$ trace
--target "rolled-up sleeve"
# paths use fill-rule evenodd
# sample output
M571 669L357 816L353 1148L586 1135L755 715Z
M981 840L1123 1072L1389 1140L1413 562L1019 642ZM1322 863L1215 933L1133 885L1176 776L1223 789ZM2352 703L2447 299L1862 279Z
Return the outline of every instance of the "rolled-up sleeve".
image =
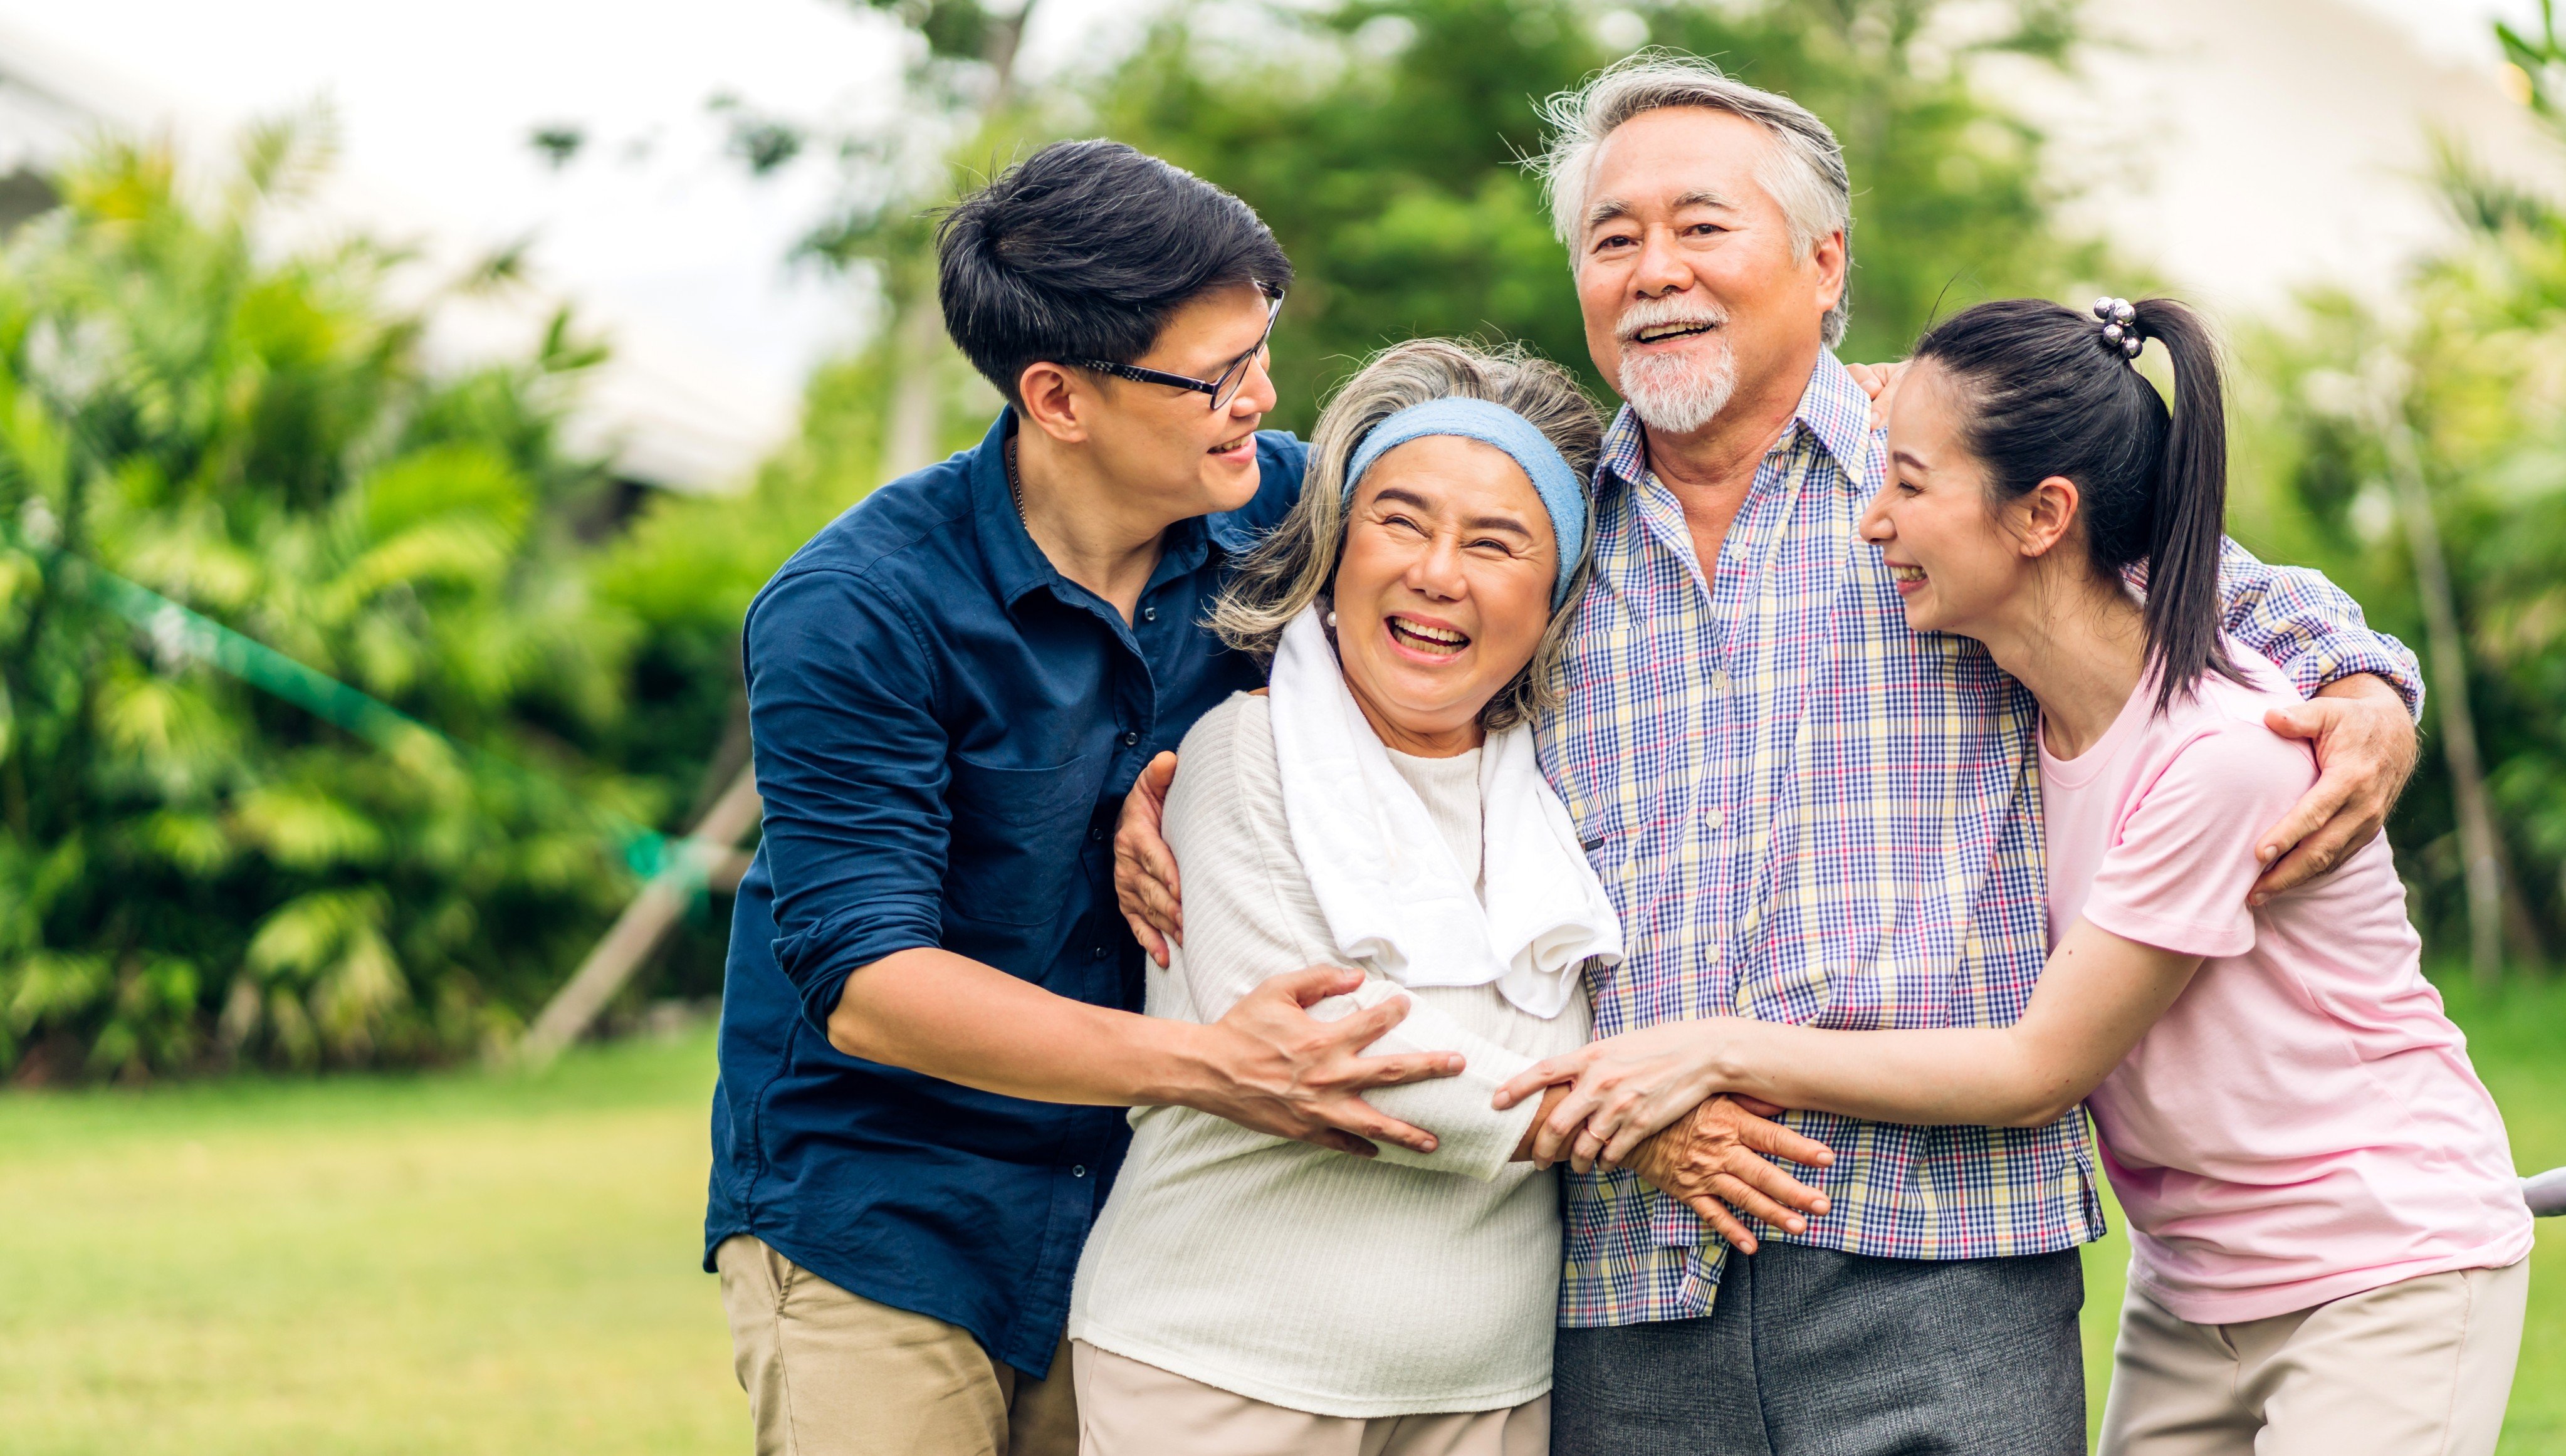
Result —
M758 788L764 801L763 850L773 885L777 963L798 990L805 1018L822 1032L850 974L897 951L940 944L948 835L946 735L934 715L933 659L899 607L851 572L813 571L778 579L753 606L745 630L744 655Z
M2330 682L2367 672L2384 678L2403 696L2411 712L2420 716L2425 688L2419 660L2397 637L2370 629L2360 605L2316 571L2268 566L2231 540L2223 541L2220 574L2224 628L2237 640L2277 664L2306 697Z

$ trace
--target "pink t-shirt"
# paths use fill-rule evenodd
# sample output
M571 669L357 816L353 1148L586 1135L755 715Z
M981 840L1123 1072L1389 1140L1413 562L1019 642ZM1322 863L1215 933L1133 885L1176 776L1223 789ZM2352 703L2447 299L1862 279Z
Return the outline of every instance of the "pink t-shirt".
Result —
M2158 717L2149 683L2090 750L2066 762L2041 752L2052 945L2081 917L2123 938L2207 958L2182 994L2089 1098L2109 1174L2133 1228L2132 1282L2181 1320L2221 1325L2285 1314L2424 1274L2507 1265L2527 1256L2533 1232L2498 1111L2465 1057L2464 1039L2420 971L2420 947L2385 838L2376 839L2330 875L2249 911L2255 842L2317 778L2309 746L2271 733L2261 721L2268 707L2299 701L2276 668L2230 641L2227 648L2254 681L2249 688L2212 676Z

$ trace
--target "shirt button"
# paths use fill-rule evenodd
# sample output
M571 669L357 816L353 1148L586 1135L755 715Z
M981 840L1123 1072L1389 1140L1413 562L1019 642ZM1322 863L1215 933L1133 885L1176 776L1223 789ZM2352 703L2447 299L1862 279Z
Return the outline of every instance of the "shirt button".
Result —
M1729 676L1724 669L1713 670L1710 679L1710 685L1714 692L1726 692L1729 682Z
M1725 819L1724 809L1712 808L1704 815L1703 821L1707 828L1716 831L1723 827Z
M1136 731L1127 731L1121 735L1120 741L1127 747L1136 746L1141 740L1141 735Z
M1106 837L1105 826L1099 825L1091 828L1091 833L1090 837L1092 842L1102 842Z
M1110 953L1109 948L1103 945L1093 946L1092 959L1102 960L1108 957Z
M1144 621L1155 621L1157 616L1157 611L1155 606L1147 606L1142 608L1141 616Z
M1074 1165L1070 1171L1073 1178L1085 1178L1087 1171L1084 1165Z

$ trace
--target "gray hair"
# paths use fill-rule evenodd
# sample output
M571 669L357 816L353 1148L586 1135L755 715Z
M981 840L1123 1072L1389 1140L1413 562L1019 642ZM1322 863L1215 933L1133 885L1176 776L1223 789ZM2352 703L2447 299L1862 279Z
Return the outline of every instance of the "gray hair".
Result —
M1578 239L1583 233L1596 152L1614 129L1647 111L1689 106L1725 112L1759 124L1774 142L1757 171L1758 181L1781 209L1800 257L1805 258L1821 239L1840 232L1846 236L1846 289L1822 323L1822 340L1830 349L1841 343L1850 315L1850 177L1840 142L1824 121L1789 98L1729 79L1712 63L1673 52L1654 49L1640 52L1596 75L1577 90L1553 95L1540 108L1552 134L1546 150L1532 165L1543 181L1557 237L1569 250L1573 271L1583 258Z
M1330 400L1315 428L1303 489L1288 517L1243 559L1208 612L1207 623L1227 644L1270 662L1285 629L1304 609L1331 594L1346 536L1346 466L1367 435L1389 416L1411 405L1449 397L1478 398L1510 408L1540 429L1583 481L1590 480L1601 449L1604 421L1597 407L1567 370L1515 348L1484 349L1456 341L1424 338L1394 346L1373 358ZM1479 715L1483 727L1500 731L1558 704L1567 637L1591 567L1593 531L1586 560L1559 564L1572 581L1525 668L1494 694Z

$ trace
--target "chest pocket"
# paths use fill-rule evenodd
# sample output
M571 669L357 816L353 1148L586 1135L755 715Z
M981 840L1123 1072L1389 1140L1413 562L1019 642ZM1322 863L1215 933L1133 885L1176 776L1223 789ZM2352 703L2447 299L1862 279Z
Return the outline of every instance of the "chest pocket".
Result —
M1102 750L1054 767L1028 769L987 766L956 756L951 762L951 835L946 881L949 908L964 918L990 924L1029 926L1047 923L1062 914L1112 754Z

